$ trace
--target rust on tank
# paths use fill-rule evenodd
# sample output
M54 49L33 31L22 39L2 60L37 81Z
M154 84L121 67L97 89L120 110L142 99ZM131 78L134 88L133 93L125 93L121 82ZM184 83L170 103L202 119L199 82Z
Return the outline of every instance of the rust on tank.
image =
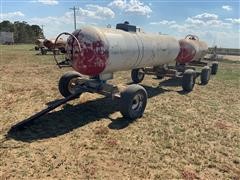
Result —
M176 59L179 63L185 63L189 62L193 59L196 54L196 50L193 45L189 43L185 40L181 40L179 41L180 47L180 51Z
M207 51L208 48L206 43L202 41L200 41L198 37L194 35L188 35L183 39L179 40L180 47L180 51L176 59L177 62L182 63L188 63L192 61L198 61L206 55Z
M93 31L84 32L81 30L76 30L73 34L78 40L80 44L81 48L81 52L78 52L78 45L76 41L71 37L69 37L68 42L68 51L72 51L72 57L70 57L72 60L72 64L74 69L84 74L94 76L99 74L105 69L107 60L109 55L108 50L107 44Z

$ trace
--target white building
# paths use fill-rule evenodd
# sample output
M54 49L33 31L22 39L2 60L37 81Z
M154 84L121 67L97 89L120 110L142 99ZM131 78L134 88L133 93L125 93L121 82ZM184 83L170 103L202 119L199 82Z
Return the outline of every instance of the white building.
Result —
M0 32L0 44L13 44L14 43L14 39L13 32Z

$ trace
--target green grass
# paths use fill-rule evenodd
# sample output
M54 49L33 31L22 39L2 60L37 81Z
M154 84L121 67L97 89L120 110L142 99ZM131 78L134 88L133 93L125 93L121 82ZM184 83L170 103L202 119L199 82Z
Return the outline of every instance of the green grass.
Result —
M150 97L143 117L137 121L131 122L124 120L118 110L118 103L96 94L84 94L78 99L68 103L36 121L21 131L8 132L12 126L45 107L46 103L61 97L57 88L58 81L62 74L70 69L58 69L51 55L42 56L31 50L34 45L17 45L13 46L0 46L1 55L0 60L0 168L0 179L125 179L239 179L240 170L240 95L239 91L240 63L226 61L220 62L219 74L212 76L208 85L202 86L197 84L192 92L188 94L181 94L181 87L173 84L162 83L168 79L157 80L148 75L141 84L145 86ZM131 81L129 72L117 72L112 83L119 85L124 85ZM4 139L7 134L9 139Z
M228 81L237 82L239 83L240 79L240 72L238 68L235 68L234 66L232 67L230 69L230 67L227 69L222 69L219 73L217 77L220 80Z

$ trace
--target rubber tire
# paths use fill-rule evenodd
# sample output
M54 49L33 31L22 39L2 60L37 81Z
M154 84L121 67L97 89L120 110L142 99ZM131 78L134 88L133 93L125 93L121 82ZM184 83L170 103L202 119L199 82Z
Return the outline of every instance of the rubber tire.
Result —
M139 83L143 81L145 74L145 72L142 77L142 79L141 77L140 79L138 75L140 70L143 70L141 69L133 69L131 72L131 77L133 82L135 83Z
M200 78L201 80L201 84L204 85L208 84L209 80L210 80L211 70L209 66L206 66L202 69Z
M60 79L58 84L58 88L60 93L63 97L67 97L72 94L68 89L69 82L74 78L81 77L81 76L78 72L74 71L68 71L70 72L66 72Z
M42 48L39 50L41 50L41 54L44 55L48 54L47 53L47 50Z
M182 87L184 91L189 92L193 90L195 83L196 72L195 71L191 69L187 69L183 74L182 81Z
M212 65L211 69L211 73L212 75L216 75L218 70L218 62L213 62Z
M146 90L142 86L135 84L131 84L133 85L129 85L125 90L126 91L121 92L121 101L120 106L121 104L120 111L124 118L135 120L136 119L142 117L143 114L145 110L147 103L147 98L148 96ZM141 94L143 98L142 101L143 102L142 106L138 111L134 111L132 108L133 101L135 96L140 93Z

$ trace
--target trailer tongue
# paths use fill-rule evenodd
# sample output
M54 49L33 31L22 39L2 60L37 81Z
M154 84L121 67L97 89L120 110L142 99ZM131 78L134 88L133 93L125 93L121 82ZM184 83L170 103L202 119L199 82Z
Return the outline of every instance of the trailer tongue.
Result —
M28 118L18 123L11 127L11 130L20 129L25 126L29 124L34 122L34 120L35 120L46 114L51 111L60 106L66 103L79 97L79 95L83 92L79 91L75 93L70 95L67 97L56 101L55 103L51 104L46 108L40 111Z

